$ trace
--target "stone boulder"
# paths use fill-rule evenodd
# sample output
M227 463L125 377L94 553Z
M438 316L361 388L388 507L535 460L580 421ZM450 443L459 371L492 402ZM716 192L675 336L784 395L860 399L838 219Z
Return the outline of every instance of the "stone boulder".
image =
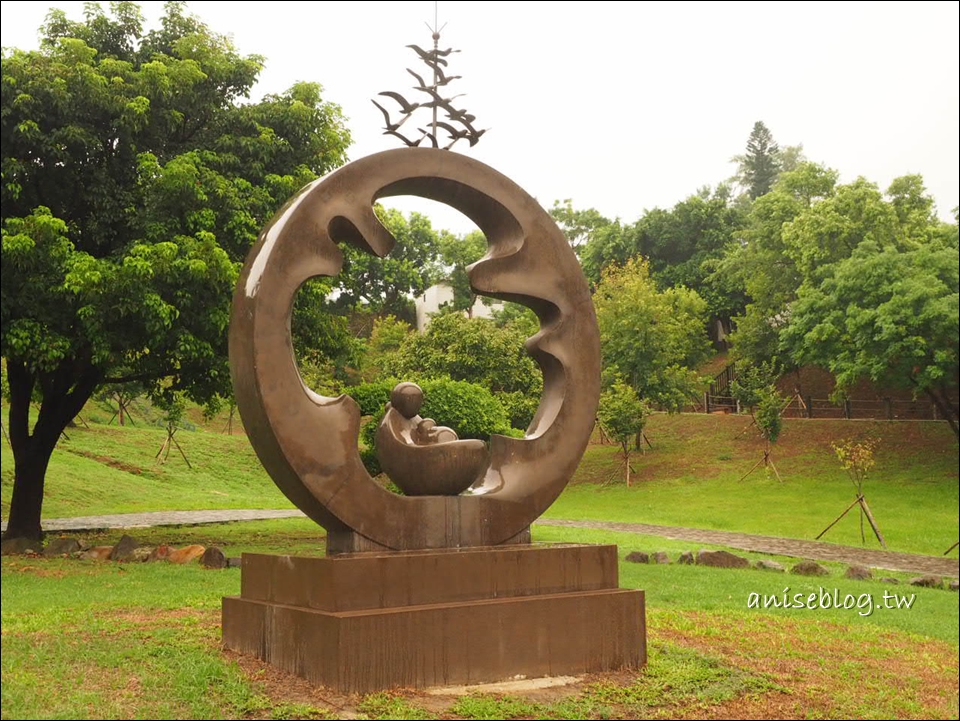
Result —
M242 568L242 561L241 557L228 557L227 560L227 568Z
M632 563L642 563L644 564L649 563L649 556L646 552L634 551L626 555L625 560Z
M942 588L942 579L939 577L931 575L926 575L921 577L917 577L910 579L909 583L914 586L930 588Z
M146 559L147 562L154 562L164 560L169 560L169 557L174 549L167 545L159 545L151 551Z
M948 585L949 590L956 592L960 589L960 583L956 580L951 580Z
M110 555L110 560L121 562L128 562L136 560L134 554L138 546L137 542L133 537L124 534L114 547Z
M884 577L880 578L881 582L893 584L899 584L899 579L891 577Z
M68 537L56 538L49 542L43 552L43 556L51 557L62 556L77 553L81 551L81 544L76 538Z
M796 564L792 567L790 572L793 574L807 576L828 576L829 572L825 567L813 561L805 560Z
M105 561L109 559L113 550L114 546L94 546L85 551L80 555L80 559L85 560Z
M706 566L722 568L748 568L750 564L748 559L744 558L723 550L709 551L711 550L700 550L697 554L697 564Z
M227 560L222 550L216 547L210 547L205 550L200 558L200 563L203 567L213 569L222 569L227 567Z
M652 554L650 558L651 563L666 565L671 563L667 552L660 551Z
M692 552L688 551L684 551L678 556L677 563L684 565L692 565L696 562Z
M204 546L194 544L170 552L168 559L171 563L180 564L187 564L201 557L206 549Z
M855 564L848 567L844 575L845 578L853 580L869 580L873 578L872 570L864 566Z
M754 566L757 570L762 570L783 573L785 570L784 566L778 562L766 559L757 560Z
M27 539L19 536L19 538L5 539L0 543L0 555L15 555L31 553L33 554L40 553L43 547L41 541Z
M148 561L155 550L155 547L141 546L134 549L131 560L138 562L144 562Z

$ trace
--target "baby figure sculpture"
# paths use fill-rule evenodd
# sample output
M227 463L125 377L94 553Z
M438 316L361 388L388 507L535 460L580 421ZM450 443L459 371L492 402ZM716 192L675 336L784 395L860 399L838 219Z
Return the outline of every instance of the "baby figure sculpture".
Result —
M423 392L415 383L403 382L394 387L383 419L376 434L377 453L383 470L406 495L459 495L480 478L487 462L488 450L486 443L479 440L460 440L452 429L437 425L434 420L421 418L418 414L423 402Z

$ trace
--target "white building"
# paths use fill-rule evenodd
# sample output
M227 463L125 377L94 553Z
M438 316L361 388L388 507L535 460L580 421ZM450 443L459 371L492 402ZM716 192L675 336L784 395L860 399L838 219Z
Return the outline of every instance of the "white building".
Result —
M430 323L430 315L439 311L442 305L454 302L454 289L449 283L441 282L429 288L420 296L415 299L417 332L424 332ZM481 298L477 297L473 306L472 311L469 315L472 317L491 318L494 311L502 310L503 306L502 302L494 302L489 305L485 304Z

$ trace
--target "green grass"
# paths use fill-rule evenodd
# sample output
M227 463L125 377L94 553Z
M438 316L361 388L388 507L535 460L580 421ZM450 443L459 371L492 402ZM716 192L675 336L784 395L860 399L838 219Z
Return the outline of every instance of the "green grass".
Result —
M920 683L886 699L880 680L860 695L845 692L864 668L908 661L913 675L956 676L957 597L949 592L842 580L839 566L832 566L832 577L812 580L756 571L630 564L621 562L621 586L646 590L651 660L646 670L576 688L567 699L531 699L514 694L476 695L450 700L444 708L415 695L377 694L356 701L355 711L370 718L625 718L680 715L694 709L722 708L726 703L781 701L796 692L782 664L816 665L816 692L850 716L933 715L950 697L927 706L927 687ZM219 650L219 608L221 596L239 593L240 570L210 571L195 565L97 563L76 560L8 557L2 560L2 705L4 718L322 718L335 717L341 709L265 687ZM319 552L317 528L304 519L280 520L187 528L138 529L135 534L142 543L221 543L230 556L244 550L268 552ZM786 583L795 588L818 585L852 593L917 592L912 610L877 612L867 619L849 611L746 610L749 592L779 593ZM680 551L685 544L654 537L586 530L536 527L536 540L622 544L621 555L634 549ZM120 532L83 536L97 543L115 541Z
M648 432L655 450L633 456L634 484L628 489L620 478L607 484L619 464L613 446L589 446L573 482L547 512L545 517L646 523L813 539L855 498L851 482L838 464L830 444L853 436L875 436L882 439L877 461L864 486L866 498L891 550L939 555L957 540L960 497L957 444L946 424L927 422L894 423L855 421L786 420L781 440L774 446L773 457L784 483L758 469L743 481L739 480L761 456L762 442L751 433L735 438L750 421L740 416L653 415ZM850 545L861 545L858 515L851 512L821 540ZM878 546L867 526L867 546Z

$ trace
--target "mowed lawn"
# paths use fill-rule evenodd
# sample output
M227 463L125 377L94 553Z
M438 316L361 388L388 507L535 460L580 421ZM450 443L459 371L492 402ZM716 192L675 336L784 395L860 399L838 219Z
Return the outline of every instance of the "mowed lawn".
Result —
M440 697L406 691L347 697L313 687L256 661L220 649L219 599L239 592L240 570L212 571L193 565L99 563L74 560L8 557L2 560L2 709L4 718L429 718L458 719L509 718L955 718L957 714L957 599L950 591L842 579L842 566L829 565L831 576L811 579L760 571L621 563L621 586L646 590L649 660L644 670L595 675L548 693L481 693ZM244 551L323 553L323 536L305 518L200 527L135 530L141 543L218 543L231 555ZM879 600L885 591L913 597L910 608L877 611L747 608L748 594L781 595L785 587L805 594L823 588ZM678 551L680 544L656 537L573 529L536 528L536 541L619 543L621 558L632 549ZM120 532L83 535L94 544L116 541Z
M740 434L750 423L748 416L654 414L646 430L654 448L633 456L633 485L627 489L619 473L616 447L591 444L571 484L545 515L549 518L584 519L649 523L812 539L855 499L853 486L837 461L831 444L851 438L879 438L875 464L865 483L865 496L891 550L940 555L958 539L958 446L946 423L813 420L788 420L772 454L783 483L761 467L741 480L761 456L763 445L753 430ZM189 468L175 447L162 465L155 458L166 437L165 430L140 420L135 428L91 422L93 418L109 420L109 414L95 410L87 414L89 427L71 428L54 453L47 476L44 518L138 511L292 507L263 470L244 434L223 435L223 417L177 433L177 437L193 468ZM822 539L829 542L860 545L859 514L851 512ZM13 480L13 456L8 443L0 442L3 515L8 512ZM878 546L867 526L867 546Z
M240 571L160 564L122 564L9 556L2 561L2 717L7 718L638 718L661 717L694 718L957 718L958 603L951 591L907 587L908 574L885 573L901 583L845 580L843 565L826 563L830 576L813 579L762 571L629 563L623 559L631 550L678 552L702 547L654 536L597 530L534 526L535 541L618 544L621 586L645 590L650 657L644 670L594 676L555 691L534 693L474 693L455 697L401 692L345 697L306 684L257 662L220 649L219 599L239 592ZM654 415L647 430L655 450L634 458L635 482L629 489L616 477L616 449L607 445L591 445L574 481L547 514L552 517L647 522L811 538L853 499L852 487L835 460L830 443L857 435L882 439L876 464L865 493L892 549L941 554L957 537L957 444L943 424L789 420L773 454L784 483L759 470L740 482L763 448L752 433L736 437L750 421L742 417ZM154 460L166 431L141 423L134 428L96 423L93 412L89 427L71 428L54 455L48 480L45 517L173 509L290 507L261 468L244 435L222 435L222 419L176 435L193 465L191 470L174 449L164 465ZM218 545L232 556L245 552L323 554L324 531L303 518L194 527L132 530L141 544ZM747 608L752 593L764 598L835 592L842 598L869 599L874 609ZM860 544L855 517L832 529L826 540ZM8 509L13 474L10 447L2 446L3 506ZM874 608L886 592L911 599L909 608ZM123 532L79 534L93 544L114 543ZM752 560L771 557L737 551Z

